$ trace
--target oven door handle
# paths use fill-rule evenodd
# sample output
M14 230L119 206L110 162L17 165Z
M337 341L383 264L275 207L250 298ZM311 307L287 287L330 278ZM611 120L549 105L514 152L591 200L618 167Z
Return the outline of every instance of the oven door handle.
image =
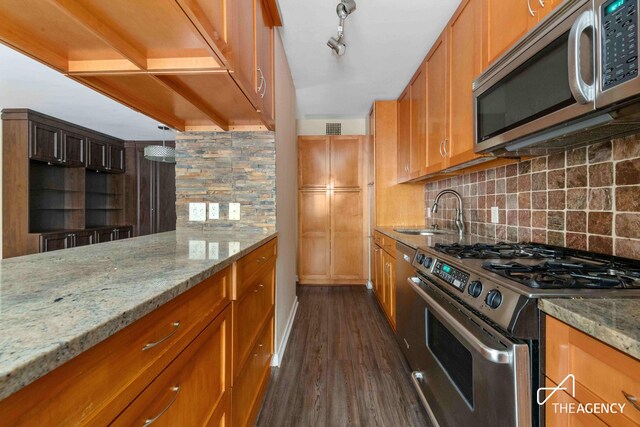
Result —
M593 84L589 85L582 79L581 72L581 36L584 31L591 27L595 33L595 25L594 12L590 9L580 14L572 26L569 34L568 51L568 76L571 93L579 104L586 104L592 102L595 96L595 77Z
M436 301L422 289L410 277L407 281L418 295L425 301L429 309L437 313L447 326L459 333L474 350L485 358L493 363L502 364L507 364L512 362L513 358L513 353L509 351L492 348L488 346L479 339Z

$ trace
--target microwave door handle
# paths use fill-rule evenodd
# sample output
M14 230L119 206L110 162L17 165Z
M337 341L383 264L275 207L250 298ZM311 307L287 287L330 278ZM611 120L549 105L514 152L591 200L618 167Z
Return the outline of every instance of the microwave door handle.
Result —
M595 33L594 16L594 12L590 9L580 14L572 26L569 36L568 45L568 69L569 85L573 96L579 104L586 104L594 101L595 89L595 78L593 84L589 85L582 79L581 70L581 36L588 28L592 28Z
M424 301L427 305L428 309L438 314L441 321L448 327L458 332L471 347L483 357L493 363L498 364L508 364L513 362L513 353L508 350L503 350L492 348L483 343L479 338L463 325L434 299L423 290L410 277L406 280L414 290Z

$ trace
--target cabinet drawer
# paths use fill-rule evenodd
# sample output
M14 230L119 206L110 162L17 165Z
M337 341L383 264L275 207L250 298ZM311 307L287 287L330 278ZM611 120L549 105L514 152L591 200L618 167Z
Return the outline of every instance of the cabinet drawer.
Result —
M379 246L391 255L395 257L396 247L396 241L393 239L377 231L374 231L374 243Z
M13 395L0 402L0 412L9 425L67 425L106 424L115 418L205 327L209 322L229 304L231 269L227 268L157 309Z
M571 404L578 405L577 401L564 391L556 391L545 404L546 427L604 427L608 426L596 416L592 414L584 413L571 413L556 411L556 404L568 405ZM546 381L546 387L557 387L557 385L547 378Z
M250 281L254 275L259 274L264 266L273 258L275 258L277 249L277 239L273 239L242 258L237 262L236 279L236 287L233 300L241 298L244 292L246 292L251 285Z
M552 317L546 316L546 376L558 385L570 373L575 376L575 399L582 404L600 402L626 404L623 414L597 414L606 424L619 426L640 425L640 413L625 397L624 393L640 399L640 361L629 356Z
M209 324L206 328L127 408L114 422L112 426L141 426L153 422L154 426L205 426L220 407L228 407L230 376L230 350L231 310L228 306L224 311Z
M381 233L377 231L374 231L374 243L381 247L383 247L384 246L384 242L385 236Z
M234 427L243 427L254 424L257 415L270 377L270 362L273 351L273 317L270 317L263 329L260 336L252 350L250 356L234 384L233 391L233 406L232 415Z
M271 260L269 265L265 268L261 274L250 281L250 285L247 291L242 298L234 302L234 377L237 377L237 369L244 364L246 359L250 357L250 351L254 344L266 319L270 316L273 310L275 270L275 260Z

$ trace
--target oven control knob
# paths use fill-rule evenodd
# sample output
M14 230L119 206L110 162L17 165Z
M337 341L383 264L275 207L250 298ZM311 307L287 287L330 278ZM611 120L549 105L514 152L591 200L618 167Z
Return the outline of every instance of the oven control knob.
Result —
M418 264L422 264L425 258L425 255L421 254L418 254L417 257L417 262Z
M480 296L482 292L483 287L481 282L479 281L471 281L468 288L468 292L472 297L476 298Z
M490 308L494 309L498 308L501 304L503 298L501 292L495 289L489 292L485 300L486 303Z
M422 265L426 268L430 268L433 260L429 257L424 257L423 262L422 260Z

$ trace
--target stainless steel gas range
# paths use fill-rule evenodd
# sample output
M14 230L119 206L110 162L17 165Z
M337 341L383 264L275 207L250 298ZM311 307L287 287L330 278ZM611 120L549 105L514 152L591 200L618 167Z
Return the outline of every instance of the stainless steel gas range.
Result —
M443 244L413 250L398 242L398 259L407 261L407 265L397 271L397 339L412 369L412 380L432 421L438 426L535 426L544 424L542 412L535 401L536 390L540 386L542 325L536 299L543 297L571 297L640 296L640 261L538 244L477 244L473 245Z

